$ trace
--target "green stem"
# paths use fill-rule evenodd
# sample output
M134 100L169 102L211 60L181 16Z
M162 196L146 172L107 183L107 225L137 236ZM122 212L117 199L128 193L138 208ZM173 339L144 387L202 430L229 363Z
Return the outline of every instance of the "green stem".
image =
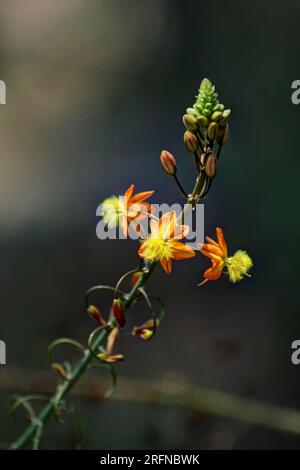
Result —
M10 449L20 449L25 448L30 441L39 436L40 431L39 427L43 427L48 420L54 415L59 405L73 387L84 373L94 359L94 355L101 346L103 346L107 339L110 327L102 331L92 344L91 350L86 349L81 359L74 368L70 376L59 385L53 396L27 428L23 432L16 441L11 444ZM178 223L182 222L189 211L193 209L200 198L205 184L205 176L202 171L198 176L193 190L190 196L188 196L188 204L185 205L184 209L178 218ZM132 305L139 293L139 289L145 285L152 273L157 263L153 261L143 272L138 281L127 295L124 304L125 313ZM108 326L113 327L117 324L113 317L109 322Z

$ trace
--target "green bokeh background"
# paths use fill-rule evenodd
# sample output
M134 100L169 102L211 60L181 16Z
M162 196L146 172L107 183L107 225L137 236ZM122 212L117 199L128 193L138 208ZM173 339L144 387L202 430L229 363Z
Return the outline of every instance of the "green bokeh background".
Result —
M154 202L182 202L173 181L164 174L159 165L159 152L165 147L176 156L181 177L188 188L193 184L194 166L182 143L183 128L181 117L186 107L192 103L201 79L206 75L215 83L222 100L233 110L230 141L225 147L217 179L205 203L205 232L212 235L217 224L223 228L231 250L245 247L256 262L252 278L234 287L224 280L199 289L197 285L207 264L200 256L185 263L177 263L170 279L159 269L151 281L151 289L164 298L169 312L154 341L144 344L126 334L121 343L127 360L117 368L121 376L159 380L170 376L183 378L191 383L282 406L300 408L299 387L300 369L290 363L291 342L300 337L299 302L299 209L299 137L300 107L291 103L291 82L299 78L299 0L206 1L154 0L150 2L134 0L26 0L2 0L1 5L0 78L7 84L7 104L0 107L0 209L1 231L0 336L7 344L7 367L47 368L46 346L56 336L71 336L83 341L92 326L85 313L82 299L85 289L97 283L115 283L120 275L136 264L136 243L129 241L99 241L96 237L96 208L106 196L121 193L133 182L138 190L156 189ZM74 399L83 417L86 448L235 448L299 448L300 438L214 418L199 419L184 411L113 402L98 403ZM6 409L9 393L0 392L0 440L11 440L23 425L12 426ZM50 427L48 447L71 448L75 435L67 423L66 428ZM216 351L223 340L235 345L236 355L221 361Z

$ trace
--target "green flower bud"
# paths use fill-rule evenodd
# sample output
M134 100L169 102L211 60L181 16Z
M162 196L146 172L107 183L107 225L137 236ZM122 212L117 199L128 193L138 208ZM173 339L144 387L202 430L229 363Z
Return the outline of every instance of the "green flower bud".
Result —
M218 111L216 111L212 113L210 117L210 120L213 121L218 122L222 116L222 112Z
M221 126L222 125L225 125L228 121L230 117L231 114L231 110L229 109L227 109L223 111L222 116L222 117L219 122Z
M184 143L186 147L189 152L194 153L198 150L199 146L199 142L196 136L192 133L188 131L187 130L184 134Z
M212 122L209 126L207 130L207 135L210 140L214 140L217 134L217 133L219 126L216 122Z
M198 128L197 119L189 114L185 114L183 117L183 122L186 128L190 131L196 131Z
M197 118L197 121L200 126L201 125L206 128L209 126L209 121L205 116L201 115Z

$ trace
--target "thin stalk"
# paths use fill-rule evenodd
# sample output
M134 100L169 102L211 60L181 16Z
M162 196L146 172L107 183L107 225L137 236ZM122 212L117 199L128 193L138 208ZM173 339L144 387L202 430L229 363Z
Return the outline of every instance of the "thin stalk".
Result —
M196 151L194 154L195 161L197 172L198 175L200 172L200 165L198 155Z
M187 198L188 198L188 195L181 184L175 172L173 175L173 177L178 187L183 195Z

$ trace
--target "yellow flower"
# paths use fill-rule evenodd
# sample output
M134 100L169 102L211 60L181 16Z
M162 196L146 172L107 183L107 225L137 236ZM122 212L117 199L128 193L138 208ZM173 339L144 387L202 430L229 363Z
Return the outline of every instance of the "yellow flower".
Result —
M211 260L212 266L205 271L204 276L204 280L199 285L206 283L207 281L218 280L220 277L224 268L227 269L231 282L235 283L241 280L246 276L250 276L248 272L253 265L252 260L246 251L238 250L232 257L228 257L227 252L227 245L221 228L216 227L217 242L206 236L208 243L200 244L200 252Z
M151 209L151 205L147 202L145 202L155 191L146 191L133 195L134 189L133 183L125 192L123 196L116 196L114 195L104 200L102 204L102 216L104 221L110 229L115 227L120 224L124 231L126 236L128 231L128 226L133 219L143 220Z
M158 220L151 220L150 222L151 234L148 239L142 242L138 252L139 256L148 261L160 262L163 268L168 274L171 273L172 265L172 259L185 259L195 256L195 252L188 246L183 243L178 241L187 235L189 227L185 225L176 225L176 214L174 211L166 213Z

